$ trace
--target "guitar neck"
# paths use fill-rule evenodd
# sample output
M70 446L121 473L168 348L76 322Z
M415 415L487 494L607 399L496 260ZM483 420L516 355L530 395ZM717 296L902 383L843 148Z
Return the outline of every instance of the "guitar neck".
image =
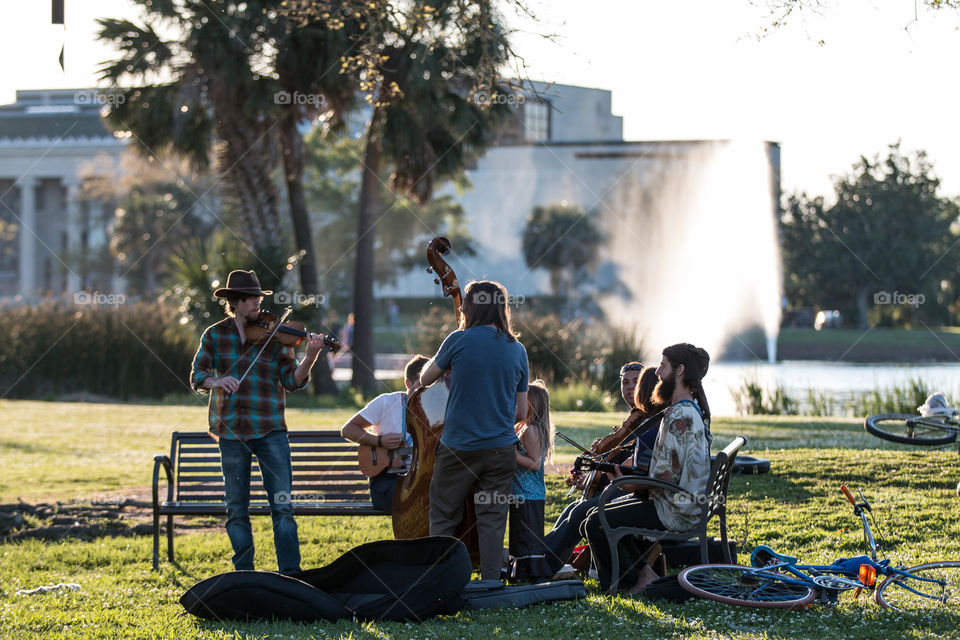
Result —
M603 472L615 473L618 466L623 475L646 475L649 470L645 467L638 467L626 465L620 465L604 462L596 462L591 465L593 470Z

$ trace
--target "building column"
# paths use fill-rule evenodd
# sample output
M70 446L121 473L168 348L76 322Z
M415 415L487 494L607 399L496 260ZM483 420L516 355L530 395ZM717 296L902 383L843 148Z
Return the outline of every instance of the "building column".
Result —
M79 208L80 183L74 178L63 178L62 183L66 192L66 215L67 253L64 260L67 266L67 292L73 294L77 293L83 285L81 281L81 245L82 231Z
M37 244L36 225L36 204L35 189L37 182L36 178L32 176L22 176L16 181L20 191L19 232L19 261L18 268L19 292L23 299L28 301L34 298L37 292L37 281L36 248Z

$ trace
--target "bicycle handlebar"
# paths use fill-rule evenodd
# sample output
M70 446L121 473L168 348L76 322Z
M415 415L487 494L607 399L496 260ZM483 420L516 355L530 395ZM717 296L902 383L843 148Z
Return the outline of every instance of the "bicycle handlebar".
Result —
M845 485L841 485L840 489L845 496L852 505L856 506L856 501L853 495L850 491Z

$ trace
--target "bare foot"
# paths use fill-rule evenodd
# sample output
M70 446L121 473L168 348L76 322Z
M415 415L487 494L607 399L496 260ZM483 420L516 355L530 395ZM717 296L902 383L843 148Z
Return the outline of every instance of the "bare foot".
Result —
M643 592L648 585L659 578L658 574L647 565L645 565L640 572L640 575L635 585L625 592L629 595L635 595L643 593Z

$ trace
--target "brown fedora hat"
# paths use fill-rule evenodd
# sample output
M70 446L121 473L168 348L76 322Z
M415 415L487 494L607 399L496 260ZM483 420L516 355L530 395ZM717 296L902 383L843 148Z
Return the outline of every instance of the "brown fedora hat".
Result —
M254 271L233 270L227 277L226 286L218 289L214 291L214 296L219 297L223 297L230 293L261 296L273 294L273 291L265 291L261 289L259 281Z

